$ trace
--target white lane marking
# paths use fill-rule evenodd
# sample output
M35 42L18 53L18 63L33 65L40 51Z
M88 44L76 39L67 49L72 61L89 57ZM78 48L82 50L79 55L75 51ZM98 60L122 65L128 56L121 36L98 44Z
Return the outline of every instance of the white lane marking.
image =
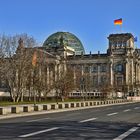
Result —
M118 112L113 113L107 114L107 116L110 116L118 114Z
M26 121L27 122L33 122L46 120L51 118L40 118L42 119L38 119Z
M89 121L96 120L98 118L91 118L89 119L83 120L78 123L81 123L88 122Z
M139 109L140 107L136 107L133 109Z
M59 127L54 127L52 128L43 130L31 133L23 135L18 136L21 138L24 138L36 135L46 132L47 132L59 129Z
M130 109L126 109L128 110L124 110L123 112L127 112L132 110Z
M139 127L134 127L130 129L126 132L115 138L112 140L122 140L137 130Z

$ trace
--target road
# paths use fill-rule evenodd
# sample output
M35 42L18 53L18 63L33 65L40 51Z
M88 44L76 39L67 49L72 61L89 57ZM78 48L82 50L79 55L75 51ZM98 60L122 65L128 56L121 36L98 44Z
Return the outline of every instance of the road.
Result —
M0 120L0 140L124 140L140 140L140 103L134 103L132 104L127 104L110 106L94 108L81 110L72 111L56 113L47 114L30 116L14 118L8 119Z

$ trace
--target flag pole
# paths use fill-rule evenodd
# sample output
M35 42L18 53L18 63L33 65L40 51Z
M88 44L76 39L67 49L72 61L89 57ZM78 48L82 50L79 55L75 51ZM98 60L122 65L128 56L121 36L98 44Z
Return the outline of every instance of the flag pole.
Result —
M122 31L122 18L114 20L114 24L117 25L121 26L120 27L120 34Z
M122 24L120 24L120 33L122 33Z

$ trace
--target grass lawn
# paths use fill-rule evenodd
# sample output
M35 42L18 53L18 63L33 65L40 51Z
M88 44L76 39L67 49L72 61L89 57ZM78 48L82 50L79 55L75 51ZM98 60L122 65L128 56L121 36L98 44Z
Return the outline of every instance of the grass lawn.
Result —
M0 101L0 106L4 106L15 105L30 104L34 104L34 101L29 101L31 102L27 101L29 102L17 102L19 103L15 102L3 101ZM54 98L53 100L49 100L45 101L36 102L36 104L40 104L53 103L57 103L57 102ZM76 102L83 101L83 99L65 99L64 103L65 102ZM86 101L91 100L95 100L93 101L97 100L101 100L99 99L87 99ZM62 103L60 102L63 102L59 100L58 102Z

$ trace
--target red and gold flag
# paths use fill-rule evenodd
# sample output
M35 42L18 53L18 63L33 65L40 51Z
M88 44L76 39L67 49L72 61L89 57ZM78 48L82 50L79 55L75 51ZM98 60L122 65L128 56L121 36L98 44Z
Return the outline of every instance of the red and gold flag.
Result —
M33 55L32 62L32 66L36 67L34 66L36 66L37 58L37 52L35 51Z
M122 25L122 18L114 20L114 24L117 25Z

